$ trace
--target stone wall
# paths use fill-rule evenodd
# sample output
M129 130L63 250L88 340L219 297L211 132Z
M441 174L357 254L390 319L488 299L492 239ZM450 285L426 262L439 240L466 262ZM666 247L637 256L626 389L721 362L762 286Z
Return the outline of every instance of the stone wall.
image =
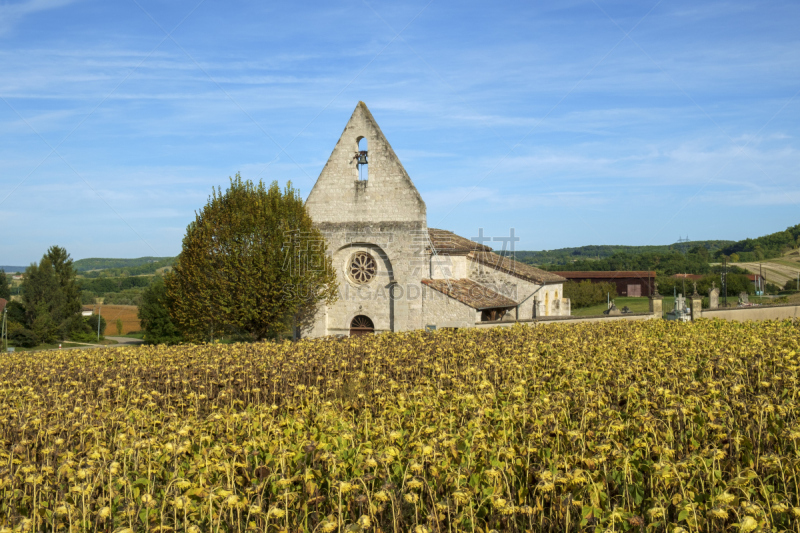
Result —
M429 278L434 279L461 279L469 277L468 272L468 261L466 255L456 255L442 254L432 255L429 256L430 264Z
M774 306L760 306L728 308L706 309L702 310L701 318L708 319L718 318L719 319L739 321L757 320L781 320L800 317L800 306L796 305L776 305Z
M424 325L434 325L438 328L449 327L462 328L471 327L480 320L481 313L473 308L468 306L429 287L423 286L423 319Z
M609 316L565 317L550 317L534 320L520 320L518 323L530 326L536 326L548 324L559 323L571 324L578 323L591 323L615 321L636 321L658 319L662 317L649 313L637 313L635 314L628 314ZM513 322L495 322L487 323L474 324L476 328L499 327L512 327L515 323Z

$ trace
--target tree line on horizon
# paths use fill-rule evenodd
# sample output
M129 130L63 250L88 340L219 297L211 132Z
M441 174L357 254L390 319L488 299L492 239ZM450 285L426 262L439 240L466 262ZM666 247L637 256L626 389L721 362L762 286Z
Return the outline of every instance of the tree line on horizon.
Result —
M638 270L655 271L662 276L684 273L706 275L720 273L722 266L711 266L710 263L728 262L728 272L743 274L747 272L735 266L736 262L751 262L779 257L788 251L800 248L800 223L785 230L756 238L750 238L735 242L727 241L699 241L688 244L692 246L684 249L678 245L637 247L619 246L590 246L540 252L513 251L516 260L550 271L597 271Z

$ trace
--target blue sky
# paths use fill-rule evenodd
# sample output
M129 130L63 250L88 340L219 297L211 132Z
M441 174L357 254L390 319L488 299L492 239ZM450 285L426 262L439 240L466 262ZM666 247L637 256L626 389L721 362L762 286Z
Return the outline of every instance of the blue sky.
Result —
M504 3L430 1L305 3L192 1L0 0L0 265L36 262L52 243L66 247L74 258L177 255L186 226L211 192L239 170L246 179L291 182L307 196L358 100L365 100L428 205L428 226L449 229L467 237L507 235L511 227L521 239L517 249L547 249L588 244L665 244L687 235L693 239L741 239L780 230L800 222L800 35L798 2L581 1Z

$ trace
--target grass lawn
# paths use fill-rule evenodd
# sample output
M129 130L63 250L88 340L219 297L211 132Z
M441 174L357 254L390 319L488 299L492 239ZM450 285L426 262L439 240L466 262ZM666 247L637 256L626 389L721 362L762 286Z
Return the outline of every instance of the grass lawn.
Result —
M88 346L84 343L66 342L50 344L44 344L29 348L23 347L14 347L14 350L18 352L21 351L37 351L53 349L58 349L60 344L62 348L72 348L84 346ZM9 348L13 347L9 342ZM2 348L1 344L0 348Z
M649 312L649 298L645 297L618 297L614 299L617 309L621 309L627 305L633 313L644 313ZM607 305L604 301L602 304L578 309L572 309L571 316L585 316L602 315L607 308ZM670 301L670 306L673 304ZM666 308L666 303L663 304Z
M649 298L645 297L616 297L614 300L616 307L621 310L624 306L628 306L632 313L645 313L649 312ZM589 307L571 310L571 316L589 316L602 315L607 308L606 302ZM672 296L664 296L662 300L662 306L663 312L673 311L674 303L675 298ZM749 303L762 304L768 304L775 303L775 299L768 297L760 297L751 295L749 298ZM738 297L728 296L728 304L735 307L738 303ZM789 297L789 303L800 303L800 294ZM708 306L708 297L703 297L704 306ZM724 300L720 296L720 306ZM691 305L688 298L687 299L687 306Z
M138 339L142 340L144 337L144 333L140 331L135 331L137 332L132 332L122 335L115 335L113 336L121 337Z
M15 351L20 352L22 351L31 352L55 349L59 349L59 344L62 349L70 348L89 347L100 345L110 345L117 344L119 342L107 339L104 339L99 342L85 343L66 341L59 343L43 344L28 348L26 347L17 347L13 346L13 343L9 342L9 348L13 347ZM0 349L2 349L1 344Z

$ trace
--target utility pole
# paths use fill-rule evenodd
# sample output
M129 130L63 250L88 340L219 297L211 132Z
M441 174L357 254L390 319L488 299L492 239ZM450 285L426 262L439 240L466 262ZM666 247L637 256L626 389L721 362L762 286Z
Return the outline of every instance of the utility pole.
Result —
M100 340L100 332L101 316L101 312L102 304L104 300L104 298L96 298L95 300L98 306L97 332L97 341L99 344Z
M727 258L723 256L723 262L724 270L722 276L722 285L723 295L724 307L728 308L727 301Z

